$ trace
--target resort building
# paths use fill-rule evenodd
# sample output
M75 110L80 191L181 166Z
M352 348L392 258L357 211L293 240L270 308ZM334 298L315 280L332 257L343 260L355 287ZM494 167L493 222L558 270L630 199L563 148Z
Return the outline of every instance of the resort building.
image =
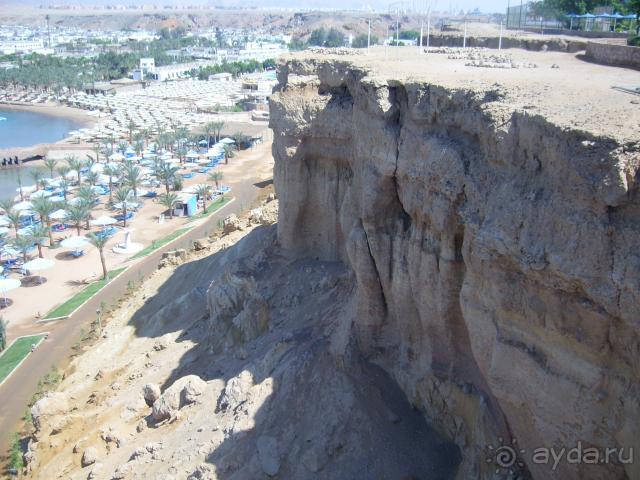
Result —
M43 39L3 39L0 43L0 52L5 55L20 53L40 53L42 54L53 53L53 49L45 48Z

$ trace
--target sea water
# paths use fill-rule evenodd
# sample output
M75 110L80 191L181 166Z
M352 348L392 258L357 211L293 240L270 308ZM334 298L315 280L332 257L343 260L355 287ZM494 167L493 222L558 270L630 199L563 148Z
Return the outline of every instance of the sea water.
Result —
M77 122L63 117L53 116L31 111L25 111L3 110L0 106L0 149L8 149L18 147L27 147L38 144L47 143L54 143L66 137L69 131L76 129L80 126Z
M69 132L80 127L79 123L69 119L30 111L3 110L0 106L0 149L10 150L17 147L27 147L39 144L54 143L66 137ZM18 185L18 168L14 166L6 167L0 166L0 199L12 198L17 195L16 189ZM26 164L21 167L22 185L33 185L33 180L29 172L33 167ZM2 155L0 155L0 163L2 160Z

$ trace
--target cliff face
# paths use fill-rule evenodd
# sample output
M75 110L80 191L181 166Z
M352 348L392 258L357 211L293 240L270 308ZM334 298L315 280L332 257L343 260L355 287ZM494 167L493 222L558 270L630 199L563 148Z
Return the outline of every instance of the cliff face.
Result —
M619 132L570 127L526 107L517 107L512 89L492 82L456 87L450 82L425 81L333 56L287 58L279 67L279 87L271 99L271 125L274 130L275 183L280 202L278 236L281 246L299 256L342 262L353 272L357 291L353 309L353 330L360 352L391 374L408 398L443 434L460 445L464 458L460 478L488 477L496 469L495 458L488 464L487 449L516 439L520 459L511 468L528 471L536 478L638 478L640 466L614 460L598 465L562 462L555 466L531 458L537 448L597 447L640 451L640 309L639 201L636 180L639 157L638 141Z

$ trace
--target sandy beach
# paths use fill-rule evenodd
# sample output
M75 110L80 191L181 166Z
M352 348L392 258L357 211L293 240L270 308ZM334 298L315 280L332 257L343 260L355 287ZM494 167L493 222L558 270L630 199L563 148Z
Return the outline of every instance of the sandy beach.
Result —
M39 285L24 286L10 292L7 296L13 301L12 305L2 310L2 314L9 322L9 333L11 338L43 329L43 324L35 323L39 316L45 315L48 311L85 287L87 283L99 279L101 274L101 265L98 252L94 247L88 245L83 248L85 255L79 258L70 257L68 249L60 248L52 249L44 248L44 256L55 261L55 267L41 274L47 279L46 283ZM234 190L240 187L259 172L264 172L265 178L269 176L273 165L270 140L253 148L239 152L229 160L229 164L222 164L215 169L224 175L222 183L233 188L227 197L234 197ZM159 224L158 217L167 209L155 199L138 199L144 205L127 224L127 228L131 229L132 240L146 246L178 229L197 224L189 222L189 217L166 218L165 223ZM130 264L131 255L120 255L113 252L111 247L123 241L122 222L118 222L118 232L109 241L105 250L105 254L109 271ZM96 218L102 215L118 215L118 211L107 210L105 203L109 196L103 196L101 205L93 209L92 216ZM206 174L199 174L192 178L184 181L184 187L206 181ZM55 241L60 241L67 237L77 234L75 228L71 228L64 232L54 234ZM83 228L80 234L85 235L89 232ZM97 232L99 227L92 227L91 231ZM159 188L157 193L162 193L165 189ZM30 255L37 256L37 250Z
M38 104L15 102L0 102L0 109L11 111L26 111L33 112L44 115L69 119L80 124L81 128L91 128L99 121L97 118L89 116L86 110L84 110L54 103ZM43 143L25 147L17 147L0 149L0 157L17 156L20 158L25 158L37 155L46 155L49 150L61 147L83 148L89 150L89 145L70 144L67 138L54 143ZM28 165L39 165L42 161L32 161Z

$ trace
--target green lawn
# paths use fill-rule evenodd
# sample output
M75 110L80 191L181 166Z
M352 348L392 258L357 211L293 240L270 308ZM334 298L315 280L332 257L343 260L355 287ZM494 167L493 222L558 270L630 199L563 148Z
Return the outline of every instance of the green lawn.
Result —
M158 240L153 241L151 245L142 250L131 257L131 260L143 257L147 255L169 243L174 240L181 235L190 230L193 227L187 227L176 230L170 234Z
M50 311L44 318L45 320L55 318L67 316L71 314L75 310L103 288L111 280L115 278L126 269L125 267L109 272L107 280L101 280L91 283L81 291L62 304Z
M31 345L37 343L45 335L32 335L34 336L23 337L18 339L6 350L0 356L0 382L2 382L14 369L28 354L31 350Z
M191 222L199 219L204 218L214 213L225 205L229 203L234 197L225 197L214 201L207 205L207 213L201 212L189 218L189 222Z

